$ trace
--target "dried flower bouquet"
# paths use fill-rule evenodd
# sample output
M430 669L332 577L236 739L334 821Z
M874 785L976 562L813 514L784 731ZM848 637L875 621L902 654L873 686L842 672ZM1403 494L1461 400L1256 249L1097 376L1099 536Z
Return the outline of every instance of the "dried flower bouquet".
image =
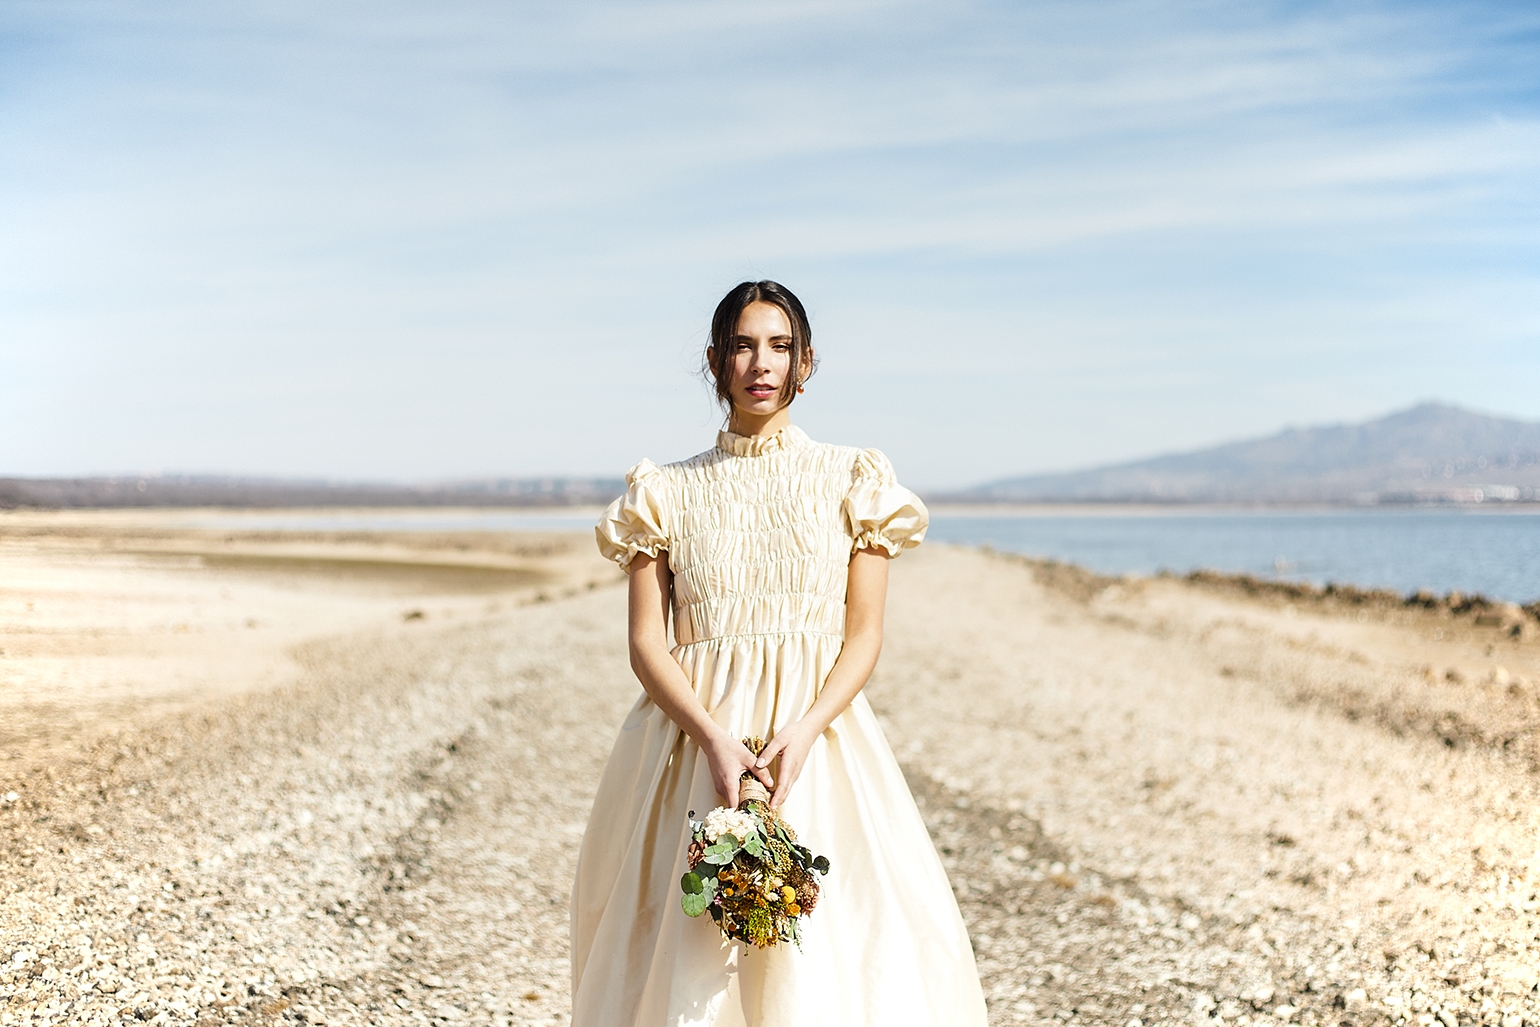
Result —
M762 948L782 942L800 943L799 921L812 912L820 893L815 874L827 874L830 861L796 842L796 834L769 805L769 793L752 775L743 774L738 808L718 807L708 812L702 821L691 819L692 837L688 852L688 870L681 879L683 912L695 918L708 911L726 937ZM763 739L744 739L745 745L757 755L765 746Z

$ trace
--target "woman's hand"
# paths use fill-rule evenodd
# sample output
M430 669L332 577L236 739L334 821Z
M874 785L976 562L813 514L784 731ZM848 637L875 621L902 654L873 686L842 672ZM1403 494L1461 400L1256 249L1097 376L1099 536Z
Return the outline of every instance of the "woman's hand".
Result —
M779 756L778 780L770 801L771 808L779 808L800 775L813 743L821 732L817 726L803 719L779 731L761 753L755 765L762 770Z
M719 732L704 749L717 793L725 799L725 805L729 808L736 808L739 801L739 787L742 774L748 773L759 779L768 790L776 785L770 773L764 766L757 764L755 755L739 740L723 732Z

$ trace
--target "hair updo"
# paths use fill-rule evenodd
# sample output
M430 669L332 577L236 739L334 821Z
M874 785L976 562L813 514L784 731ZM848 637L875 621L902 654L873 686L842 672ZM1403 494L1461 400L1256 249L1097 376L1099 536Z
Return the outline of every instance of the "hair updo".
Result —
M816 358L812 357L811 327L802 303L790 290L772 280L744 282L732 288L719 303L712 318L710 344L704 369L713 381L717 401L729 412L733 409L730 388L734 341L742 312L752 303L763 302L777 307L784 313L791 328L791 343L789 372L780 389L781 406L789 405L794 399L800 383L811 377L816 365ZM808 366L807 375L798 378L804 363Z

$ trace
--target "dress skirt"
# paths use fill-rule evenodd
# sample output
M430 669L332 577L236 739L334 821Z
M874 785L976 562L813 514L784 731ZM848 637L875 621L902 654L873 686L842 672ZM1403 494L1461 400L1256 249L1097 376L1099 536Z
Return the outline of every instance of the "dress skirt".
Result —
M627 716L603 774L581 851L572 901L573 1026L578 1027L876 1027L981 1027L987 1021L973 954L951 887L890 747L863 695L814 743L800 778L781 810L805 845L832 861L817 906L803 921L802 943L761 950L725 940L710 917L690 918L680 908L679 878L685 872L692 811L698 819L720 802L702 751L644 694ZM841 649L837 634L787 632L723 636L680 646L673 651L713 718L735 737L769 737L807 712Z

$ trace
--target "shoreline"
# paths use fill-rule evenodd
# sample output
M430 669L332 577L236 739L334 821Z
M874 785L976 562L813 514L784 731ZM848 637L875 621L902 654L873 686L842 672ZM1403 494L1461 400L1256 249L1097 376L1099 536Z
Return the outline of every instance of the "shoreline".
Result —
M545 534L587 541L588 527L563 522L596 520L605 507L595 505L523 508L471 506L457 507L153 507L40 510L0 509L0 544L21 537L45 537L62 528L69 535L124 531L212 536L231 533L263 543L310 541L325 546L343 540L378 545L391 541L412 543L407 550L446 548L428 538L435 534L476 541L448 559L451 565L502 571L522 569L518 558L490 554L487 539ZM1208 584L1227 582L1246 593L1330 599L1355 605L1445 607L1455 616L1518 611L1540 625L1540 598L1522 604L1469 590L1394 589L1328 579L1319 583L1200 566L1189 570L1108 573L1075 561L1009 549L992 542L957 542L936 538L931 544L953 545L1064 568L1109 583L1132 579L1176 579ZM1086 517L1091 518L1268 515L1281 513L1277 507L1202 506L990 504L930 506L933 517ZM1519 504L1525 508L1425 508L1392 511L1414 516L1430 512L1507 516L1540 516L1540 504ZM1304 516L1340 514L1349 508L1299 507L1282 512ZM1384 513L1383 508L1351 508L1353 512ZM399 546L391 559L402 559Z
M1396 502L1358 503L1347 502L1167 501L967 501L950 499L943 495L931 500L921 494L931 512L951 516L1176 516L1192 514L1259 514L1423 513L1428 512L1540 515L1540 501L1523 500ZM106 505L0 505L0 517L67 514L96 515L188 515L193 513L268 516L277 514L347 516L385 513L430 516L567 516L604 510L606 503L586 500L574 503L383 503L281 503L225 505L214 503L187 504L129 503Z
M1262 516L1291 516L1402 514L1418 516L1430 513L1496 515L1540 516L1540 502L1501 502L1474 504L1437 503L1417 504L1343 504L1309 503L1294 504L1074 502L1058 503L961 503L938 500L926 505L933 515L963 517L1158 517L1251 515Z
M208 505L204 506L22 507L0 508L0 527L57 524L114 524L124 526L160 525L195 528L199 520L227 518L232 524L276 518L301 517L344 519L365 519L375 517L415 517L446 520L465 517L551 519L593 515L596 519L605 507L597 504L575 504L570 506L549 505L520 507L504 506L353 506L321 505L253 507Z
M1441 595L1425 589L1402 593L1392 589L1370 588L1332 582L1321 585L1263 578L1244 572L1226 572L1200 568L1186 572L1161 571L1151 575L1106 575L1072 562L1037 557L983 545L966 547L1002 559L1019 561L1037 569L1045 579L1071 583L1070 590L1083 593L1125 585L1169 581L1230 593L1252 599L1267 599L1282 602L1308 602L1326 610L1427 611L1477 627L1493 629L1498 636L1524 641L1540 638L1540 600L1525 605L1451 589Z

